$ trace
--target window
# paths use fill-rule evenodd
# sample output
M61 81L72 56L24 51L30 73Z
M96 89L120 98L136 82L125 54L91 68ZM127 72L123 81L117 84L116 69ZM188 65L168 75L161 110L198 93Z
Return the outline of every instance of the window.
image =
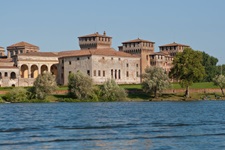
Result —
M69 61L69 65L71 65L71 61Z
M21 51L20 49L20 53L23 53L22 49Z
M63 79L64 78L64 74L62 72L61 74L61 78Z
M62 65L62 70L64 70L64 67Z
M121 59L122 58L118 58L119 62Z
M91 76L90 75L90 70L87 70L87 75Z
M69 74L71 74L71 71L69 71Z
M129 76L129 72L127 70L126 75L128 78Z
M102 71L98 70L98 76L101 76L101 72Z
M136 67L138 67L138 64L136 64Z
M136 74L136 77L139 77L139 72L137 70Z
M94 76L96 76L96 70L94 70Z
M103 70L103 77L105 77L105 70Z
M90 59L90 57L86 57L89 59Z
M118 72L118 78L121 79L121 73L119 69Z
M80 60L79 56L78 58L77 56L77 60Z
M64 64L64 60L62 58L62 64Z
M113 60L113 57L111 57L111 60Z
M146 60L148 60L148 55L146 55Z
M127 62L126 66L129 67L129 64Z
M117 70L115 70L115 79L117 79Z
M106 58L102 57L103 60Z
M9 76L8 75L7 71L6 73L5 71L5 77Z
M113 69L111 69L111 77L113 80Z

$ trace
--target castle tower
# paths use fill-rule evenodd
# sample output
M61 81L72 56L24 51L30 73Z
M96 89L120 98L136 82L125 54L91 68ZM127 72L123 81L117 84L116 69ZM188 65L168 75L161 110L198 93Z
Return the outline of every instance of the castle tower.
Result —
M96 33L83 36L78 37L79 41L79 45L81 49L81 50L86 49L94 49L109 48L111 47L112 39L112 37L106 36L106 32L102 33L104 34L102 35L97 32Z
M154 53L154 46L155 42L145 40L141 39L137 38L139 39L136 39L125 42L122 43L122 46L119 46L119 51L127 52L127 53L139 55L141 59L141 68L140 66L141 70L141 73L144 73L146 67L149 66L150 66L150 60L149 55L153 53Z
M189 48L190 46L182 44L179 44L175 42L168 44L160 46L159 45L160 52L166 52L170 54L170 56L175 56L177 52L184 52L182 51L186 48Z
M21 42L17 43L7 47L7 52L8 50L7 54L8 58L10 58L15 55L22 53L37 52L39 51L39 47L26 42Z

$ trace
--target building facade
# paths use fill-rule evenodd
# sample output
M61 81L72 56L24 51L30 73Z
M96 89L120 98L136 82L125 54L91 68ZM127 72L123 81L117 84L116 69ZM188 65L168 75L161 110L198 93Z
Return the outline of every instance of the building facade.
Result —
M7 47L7 55L5 55L4 47L0 47L0 87L17 86L32 86L37 76L46 71L51 72L56 78L57 83L61 85L68 85L68 77L70 73L75 73L79 71L91 77L96 84L101 84L109 79L114 79L119 84L137 84L141 82L141 76L145 71L146 67L156 66L161 67L168 73L172 65L173 58L177 52L182 52L188 45L179 44L174 42L174 43L159 46L160 52L154 52L154 42L141 39L137 39L124 42L119 47L119 52L111 47L112 41L112 37L106 35L106 33L100 34L97 31L96 33L78 37L80 50L73 50L57 52L39 52L39 47L26 42L20 42Z

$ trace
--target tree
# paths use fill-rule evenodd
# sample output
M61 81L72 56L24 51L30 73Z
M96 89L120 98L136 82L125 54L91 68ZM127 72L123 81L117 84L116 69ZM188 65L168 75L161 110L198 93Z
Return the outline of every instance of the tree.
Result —
M193 49L189 48L185 48L183 52L178 52L174 58L173 62L173 66L171 69L170 73L170 77L177 79L179 81L180 85L186 89L185 94L186 97L189 97L189 86L190 86L195 82L202 80L205 75L205 70L202 64L202 53L198 51L194 51Z
M91 78L91 77L84 75L82 72L78 71L78 72L74 74L75 73L70 73L68 77L68 89L69 93L68 93L71 97L81 99L85 99L90 98L91 95L93 95L93 82Z
M44 72L43 74L38 75L38 77L37 77L31 90L31 91L34 95L34 98L40 99L42 100L46 98L46 96L50 94L56 90L57 86L55 79L55 76L48 72Z
M203 81L210 82L211 82L217 73L218 68L217 68L216 64L218 63L218 59L204 52L202 52L202 59L203 57L202 65L204 66L206 75L203 79Z
M168 75L165 72L162 68L156 67L148 67L145 69L145 73L142 76L143 81L142 82L142 87L143 91L147 93L154 94L154 97L157 98L159 93L161 94L162 91L170 86L170 83Z
M119 87L119 85L115 82L116 81L112 79L108 79L108 80L104 82L102 86L100 87L101 93L101 100L106 101L115 101L122 100L126 99L127 94L123 88Z
M219 87L221 90L223 96L225 96L223 89L225 88L225 76L223 75L218 75L214 77L213 80L213 81L216 86L220 86Z

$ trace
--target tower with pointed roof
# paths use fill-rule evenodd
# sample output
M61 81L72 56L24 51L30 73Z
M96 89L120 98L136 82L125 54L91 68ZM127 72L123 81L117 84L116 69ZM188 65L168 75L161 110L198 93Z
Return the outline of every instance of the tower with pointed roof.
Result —
M37 52L39 51L39 47L29 43L22 41L23 42L16 43L12 45L7 47L7 54L8 58L10 58L18 54L25 53L33 52Z
M110 48L111 46L112 41L112 37L107 36L105 30L103 34L104 35L102 35L97 32L96 33L83 36L78 37L79 41L79 45L81 49L81 50L88 49L95 49Z
M119 51L122 51L127 53L139 55L141 59L141 73L144 73L146 67L150 65L150 60L149 55L153 53L154 53L154 44L156 43L151 41L145 40L139 38L137 39L136 39L125 42L122 43L122 46L119 46Z

